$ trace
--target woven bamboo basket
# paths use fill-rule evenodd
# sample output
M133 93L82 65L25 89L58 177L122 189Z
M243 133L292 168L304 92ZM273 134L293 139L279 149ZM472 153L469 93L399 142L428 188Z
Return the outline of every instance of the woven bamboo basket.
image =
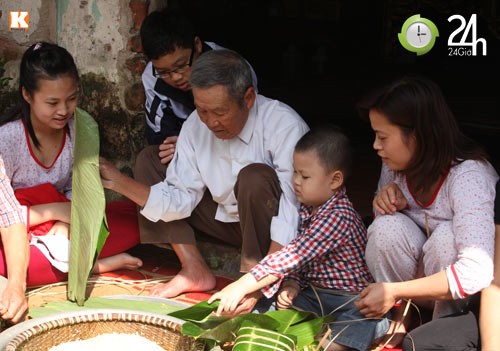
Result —
M73 315L54 319L34 325L18 334L10 340L5 349L7 351L46 351L53 347L66 342L85 340L104 334L119 333L138 335L156 343L167 351L202 351L204 344L180 333L182 321L177 319L166 316L140 312L122 310L112 311L108 310L96 310L80 315Z

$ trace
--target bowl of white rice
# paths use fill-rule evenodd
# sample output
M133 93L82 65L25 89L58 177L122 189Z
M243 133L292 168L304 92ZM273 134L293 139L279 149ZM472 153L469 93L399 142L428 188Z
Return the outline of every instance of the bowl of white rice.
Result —
M0 349L8 351L87 351L114 350L125 351L129 350L140 351L198 351L203 349L203 344L191 337L186 336L181 333L182 320L165 315L138 311L115 309L95 309L73 312L60 313L49 316L37 318L23 322L4 331L0 341Z

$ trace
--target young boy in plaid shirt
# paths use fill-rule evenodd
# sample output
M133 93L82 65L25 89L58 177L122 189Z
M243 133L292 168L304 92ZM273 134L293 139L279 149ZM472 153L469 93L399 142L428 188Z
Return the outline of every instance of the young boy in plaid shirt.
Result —
M300 223L297 237L280 250L265 257L248 273L212 296L208 301L221 300L216 314L233 312L244 297L251 292L261 289L265 297L270 298L277 292L276 304L279 309L292 307L324 315L330 312L337 320L329 325L332 330L331 338L340 333L328 350L367 350L375 336L375 331L378 321L366 319L353 304L357 294L369 283L373 281L365 262L366 230L361 218L346 195L345 181L350 171L351 155L350 144L347 137L337 128L332 126L322 126L306 133L298 142L294 151L294 167L293 184L296 196L300 202Z

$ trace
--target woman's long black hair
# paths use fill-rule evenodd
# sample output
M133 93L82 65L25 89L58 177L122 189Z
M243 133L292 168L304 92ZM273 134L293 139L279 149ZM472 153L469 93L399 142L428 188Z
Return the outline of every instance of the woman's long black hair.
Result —
M0 118L0 126L17 119L23 118L28 130L30 136L35 146L39 148L40 144L34 132L30 116L30 105L23 97L23 88L31 97L39 88L39 83L41 79L54 80L64 76L72 76L77 83L79 79L78 72L72 55L64 48L52 43L44 42L37 42L28 48L23 55L20 66L19 85L18 95L19 101L18 106L9 113Z

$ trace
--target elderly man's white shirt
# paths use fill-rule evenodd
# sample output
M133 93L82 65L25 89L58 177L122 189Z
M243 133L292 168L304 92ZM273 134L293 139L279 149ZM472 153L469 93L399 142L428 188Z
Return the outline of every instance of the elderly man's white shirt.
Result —
M229 140L223 140L216 137L200 119L196 110L190 116L184 124L178 140L174 157L167 169L165 181L152 186L149 197L141 213L150 220L155 222L159 220L170 221L189 217L200 201L207 187L218 204L216 219L223 222L239 222L236 198L233 189L241 169L250 164L261 163L268 165L276 171L282 191L278 215L273 217L271 225L271 239L285 246L295 236L298 222L298 204L292 188L293 162L293 150L298 139L309 130L308 126L294 110L284 103L258 95L254 104L250 110L248 120L239 136Z

